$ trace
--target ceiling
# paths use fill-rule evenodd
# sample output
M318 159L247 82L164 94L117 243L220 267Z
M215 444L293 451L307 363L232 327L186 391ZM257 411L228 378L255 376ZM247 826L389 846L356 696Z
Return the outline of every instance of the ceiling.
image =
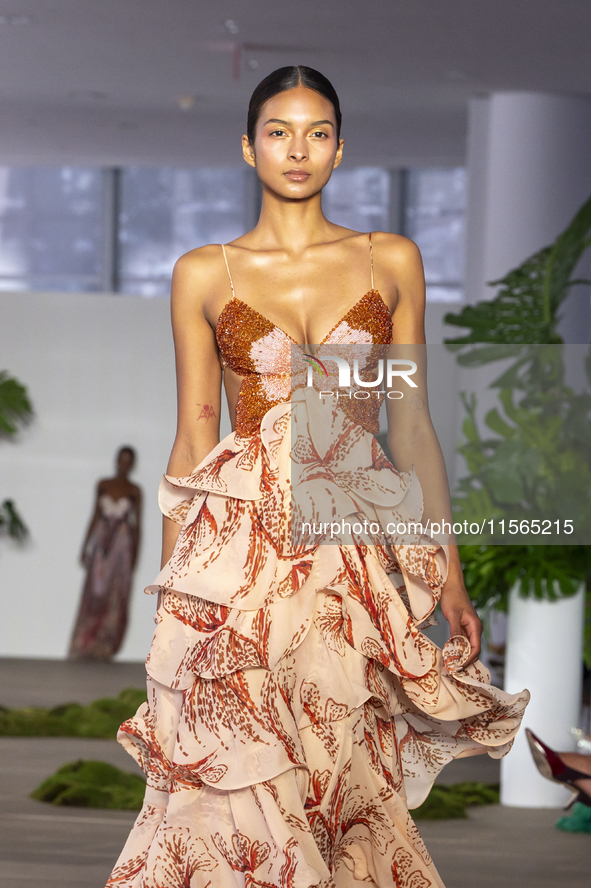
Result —
M374 0L370 4L353 0L216 0L0 0L0 163L170 164L240 163L240 146L249 95L257 82L271 70L285 64L307 64L322 70L335 84L343 105L346 158L356 163L413 164L461 163L464 156L467 102L471 95L503 90L528 90L591 95L591 3L586 0Z

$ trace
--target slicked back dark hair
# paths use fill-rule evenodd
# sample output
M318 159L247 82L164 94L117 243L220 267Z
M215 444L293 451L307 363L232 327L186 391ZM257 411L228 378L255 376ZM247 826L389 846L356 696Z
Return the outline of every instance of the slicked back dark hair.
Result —
M256 127L262 108L267 101L277 94L300 86L308 88L320 94L332 104L335 113L336 123L336 139L340 139L341 123L342 118L338 96L331 82L321 72L306 66L285 66L272 72L260 82L253 92L249 105L247 123L247 134L250 144L254 144Z

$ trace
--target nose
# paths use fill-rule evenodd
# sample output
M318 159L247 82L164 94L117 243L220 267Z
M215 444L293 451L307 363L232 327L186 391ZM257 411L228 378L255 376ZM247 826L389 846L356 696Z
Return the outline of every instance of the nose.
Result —
M307 145L304 138L294 137L290 145L289 158L294 161L299 162L307 158L308 154Z

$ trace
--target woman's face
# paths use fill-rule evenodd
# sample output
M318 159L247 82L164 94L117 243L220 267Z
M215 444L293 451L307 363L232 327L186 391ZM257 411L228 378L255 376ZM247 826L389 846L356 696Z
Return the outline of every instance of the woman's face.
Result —
M264 104L257 122L254 146L249 143L247 136L243 136L244 159L256 169L261 182L276 194L287 199L301 199L309 197L320 191L328 181L333 170L341 161L343 141L337 141L335 113L332 104L317 92L305 87L297 87L278 94Z
M130 472L134 464L134 455L127 450L120 450L117 456L116 463L118 473L119 473L125 476Z

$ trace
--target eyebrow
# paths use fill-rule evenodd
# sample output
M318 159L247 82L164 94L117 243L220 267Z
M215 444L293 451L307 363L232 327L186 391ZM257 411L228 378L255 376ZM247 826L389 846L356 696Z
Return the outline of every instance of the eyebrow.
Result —
M265 125L271 123L275 123L282 124L286 126L290 126L289 122L279 119L272 118L265 121ZM334 124L329 120L319 120L308 125L312 126L316 126L324 124L328 124L334 128Z

